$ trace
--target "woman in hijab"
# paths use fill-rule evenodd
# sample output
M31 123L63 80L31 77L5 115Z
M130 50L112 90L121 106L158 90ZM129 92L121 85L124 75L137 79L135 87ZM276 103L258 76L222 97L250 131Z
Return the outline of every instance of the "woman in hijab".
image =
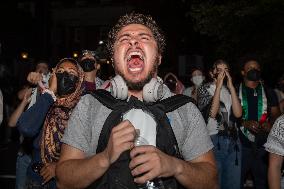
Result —
M56 188L56 183L54 178L55 174L55 167L60 155L61 139L67 126L67 122L73 109L79 100L82 93L82 84L84 77L84 73L77 61L71 58L61 59L54 69L51 77L49 81L49 89L44 88L42 93L39 97L35 104L21 115L17 123L19 131L25 136L34 137L33 146L33 154L32 161L27 172L28 179L27 184L27 188ZM42 86L40 80L37 85Z

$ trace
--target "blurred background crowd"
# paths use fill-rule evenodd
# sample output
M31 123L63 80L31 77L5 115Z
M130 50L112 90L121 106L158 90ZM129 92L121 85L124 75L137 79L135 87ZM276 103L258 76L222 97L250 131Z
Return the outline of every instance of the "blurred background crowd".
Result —
M94 75L102 81L112 78L114 74L110 58L106 51L106 43L108 31L119 16L132 11L136 11L152 15L163 30L166 35L166 48L160 68L159 75L173 92L191 96L198 102L198 87L202 84L212 80L212 68L218 59L224 60L229 67L230 75L235 86L242 82L245 76L242 72L247 61L256 61L259 66L260 74L259 80L275 92L278 109L283 113L284 101L284 4L283 0L255 0L251 1L243 0L237 1L229 0L225 1L177 0L170 1L160 0L155 1L141 0L134 1L128 0L71 0L67 1L45 0L38 1L34 0L16 0L18 1L0 2L0 90L0 149L1 153L0 162L0 181L9 189L14 183L16 168L15 163L21 141L20 133L15 127L16 123L11 121L11 116L22 102L24 107L28 104L26 94L23 89L32 88L33 84L27 79L30 72L37 72L47 77L48 70L55 67L59 60L65 57L73 58L80 61L83 55L82 50L89 49L93 51L93 55L99 67Z

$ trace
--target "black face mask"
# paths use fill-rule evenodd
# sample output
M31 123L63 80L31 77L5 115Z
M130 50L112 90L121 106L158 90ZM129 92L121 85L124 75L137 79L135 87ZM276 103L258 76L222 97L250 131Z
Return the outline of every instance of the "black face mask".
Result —
M94 70L95 68L95 62L96 64L95 60L91 59L87 59L89 58L82 60L80 63L80 65L84 71L85 72L90 72Z
M246 78L251 81L259 81L260 79L261 74L259 70L253 69L252 69L248 71L246 75Z
M165 83L172 92L174 92L176 89L177 82L175 78L171 75L167 77L164 83Z
M72 93L76 90L76 84L78 80L78 77L70 74L65 71L62 73L56 73L57 81L57 93L59 97L66 95L68 95Z

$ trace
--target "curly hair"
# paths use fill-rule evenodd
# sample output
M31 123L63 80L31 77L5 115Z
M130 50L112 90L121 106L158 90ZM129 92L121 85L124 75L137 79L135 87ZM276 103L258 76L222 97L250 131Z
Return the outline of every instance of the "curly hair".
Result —
M146 15L138 13L132 12L132 13L124 15L125 16L120 17L117 23L110 31L108 35L107 49L112 58L114 51L114 49L113 49L115 41L116 41L118 32L124 27L131 24L140 24L145 26L149 28L152 32L155 40L156 40L158 47L158 51L161 55L164 51L165 47L166 44L165 39L163 32L159 27L155 21L150 15Z

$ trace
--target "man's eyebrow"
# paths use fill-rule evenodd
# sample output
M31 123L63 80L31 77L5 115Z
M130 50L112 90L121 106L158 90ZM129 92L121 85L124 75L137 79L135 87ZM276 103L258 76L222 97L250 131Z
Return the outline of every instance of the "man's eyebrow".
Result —
M117 40L119 40L124 37L129 37L132 35L128 33L124 33L126 34L123 34L119 36L118 36ZM151 34L147 33L146 33L142 32L144 33L139 33L138 36L144 36L153 37Z
M146 36L153 37L151 34L147 33L140 33L137 35L142 36Z
M117 40L121 39L123 37L129 37L131 35L128 33L124 33L126 34L123 34L119 36L118 36Z

